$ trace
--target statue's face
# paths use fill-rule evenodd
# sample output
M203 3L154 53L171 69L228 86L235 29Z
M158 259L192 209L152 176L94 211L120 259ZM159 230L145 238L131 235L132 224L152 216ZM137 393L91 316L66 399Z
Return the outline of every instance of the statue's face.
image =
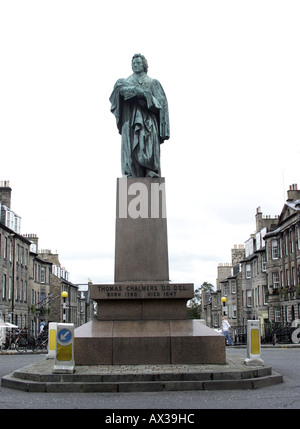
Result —
M138 57L139 58L134 58L132 62L132 69L134 73L140 73L144 71L144 68L142 59Z

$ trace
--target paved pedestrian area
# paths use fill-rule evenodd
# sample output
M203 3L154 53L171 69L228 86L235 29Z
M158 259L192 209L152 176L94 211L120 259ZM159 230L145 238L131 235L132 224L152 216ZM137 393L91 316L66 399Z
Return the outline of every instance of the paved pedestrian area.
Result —
M207 390L246 389L254 389L283 382L281 375L274 372L270 366L245 366L243 357L235 356L228 356L226 365L116 365L112 366L108 365L75 366L75 373L63 374L53 374L54 359L46 359L33 365L17 370L1 379L1 386L28 391L53 392L142 392L158 391Z
M184 373L188 374L193 373L226 373L234 371L245 371L247 368L244 363L244 359L241 357L231 356L227 356L226 365L206 364L182 365L184 364L176 365L101 365L79 366L75 366L74 376L79 375L106 375L110 374L121 375L126 375L133 374L137 375L142 374L179 374ZM54 365L54 359L45 359L45 360L23 369L24 373L38 374L45 375L51 373Z

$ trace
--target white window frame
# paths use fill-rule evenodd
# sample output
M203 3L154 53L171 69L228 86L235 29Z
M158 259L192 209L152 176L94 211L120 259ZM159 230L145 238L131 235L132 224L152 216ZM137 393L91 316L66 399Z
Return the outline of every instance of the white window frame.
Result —
M3 274L2 283L2 296L3 300L6 300L6 296L7 290L6 292L7 282L7 278L6 274Z
M11 301L12 297L12 278L10 275L9 279L8 290L8 300Z
M273 289L278 289L280 285L279 278L279 273L280 272L276 271L272 273L272 277Z
M289 287L290 285L290 280L289 271L290 270L286 269L286 286Z
M214 326L217 327L218 327L219 324L218 319L218 315L216 314L214 314Z
M235 319L237 318L237 308L236 304L232 304L232 318Z
M267 294L268 289L267 285L263 285L262 287L263 297L263 305L268 305L267 298L266 294Z
M46 283L46 268L43 266L41 266L40 273L40 283Z
M252 307L252 290L250 289L251 290L246 290L246 307Z
M247 263L245 267L246 271L246 279L250 279L251 277L251 264L249 263Z
M294 243L293 236L293 232L294 231L290 230L289 239L290 237L290 252L293 253L294 253Z
M228 284L224 285L223 286L223 296L228 296Z
M273 239L271 242L271 251L272 259L275 260L279 258L279 244L277 239Z

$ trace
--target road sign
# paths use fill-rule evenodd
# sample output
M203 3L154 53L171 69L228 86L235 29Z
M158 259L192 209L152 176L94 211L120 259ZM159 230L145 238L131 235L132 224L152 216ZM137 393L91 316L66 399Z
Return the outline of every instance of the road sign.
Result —
M54 363L53 373L73 373L75 368L74 355L74 324L68 323L57 323L56 349L55 364Z
M62 344L66 344L70 342L72 338L72 334L70 330L65 328L60 330L58 335L58 339Z

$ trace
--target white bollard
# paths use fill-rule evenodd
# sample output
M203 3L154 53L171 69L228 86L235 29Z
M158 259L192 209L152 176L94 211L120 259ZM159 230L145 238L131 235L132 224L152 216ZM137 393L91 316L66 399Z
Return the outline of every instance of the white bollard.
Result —
M74 323L57 323L56 348L55 363L52 373L73 373L75 369L74 352Z
M56 352L56 340L57 326L57 322L50 322L48 326L48 353L46 357L47 359L54 358L55 358Z
M247 358L243 362L247 365L256 365L263 366L265 362L261 359L261 355L260 332L260 325L259 320L247 320Z

